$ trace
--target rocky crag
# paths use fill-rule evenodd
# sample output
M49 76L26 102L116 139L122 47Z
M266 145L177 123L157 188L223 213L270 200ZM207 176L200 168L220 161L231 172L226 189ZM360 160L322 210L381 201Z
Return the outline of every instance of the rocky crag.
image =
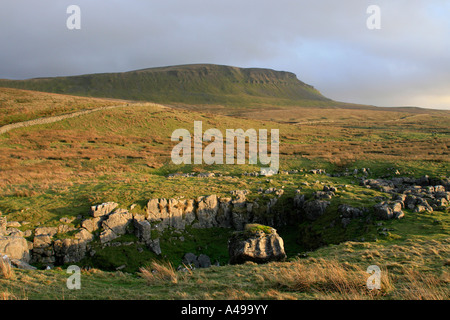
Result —
M277 208L277 204L284 193L283 189L272 188L258 191L263 197L249 199L249 190L233 190L229 196L221 197L214 195L205 196L192 199L149 199L145 214L134 214L113 202L92 206L87 217L80 217L81 222L77 228L71 223L74 219L62 218L59 227L41 227L23 232L18 229L26 222L8 222L5 216L0 216L0 254L8 256L16 265L28 268L32 265L49 266L77 263L88 255L93 256L97 253L92 248L92 242L100 243L103 247L111 245L113 240L127 233L133 233L141 243L157 254L161 254L160 243L160 236L166 229L185 230L188 226L194 228L204 228L219 227L243 230L247 223L258 223L275 227L296 223L300 221L308 221L312 223L329 212L329 206L339 191L336 187L325 185L322 190L314 192L312 197L307 197L299 189L293 197L284 199L288 207ZM418 179L396 177L392 179L369 179L364 175L360 180L360 185L388 193L390 197L381 199L372 207L367 208L361 207L357 208L343 203L337 209L337 218L334 223L340 223L344 228L354 219L362 219L370 223L374 220L399 219L404 217L406 209L418 212L448 209L450 201L450 179L432 179L426 176ZM323 170L314 174L324 174Z

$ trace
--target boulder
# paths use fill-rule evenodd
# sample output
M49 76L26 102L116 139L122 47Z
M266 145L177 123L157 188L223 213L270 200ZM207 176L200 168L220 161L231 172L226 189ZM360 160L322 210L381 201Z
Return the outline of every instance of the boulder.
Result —
M210 195L210 196L198 198L197 216L198 222L194 224L194 227L201 228L207 228L214 227L218 225L216 218L217 214L219 210L219 203L217 195Z
M54 227L39 227L37 228L36 228L34 233L36 237L37 236L43 236L41 235L49 236L50 238L57 234L58 232L58 228Z
M146 243L151 240L151 227L150 223L146 220L138 220L134 219L135 234L139 240Z
M159 238L157 239L151 240L147 242L148 248L154 252L155 254L160 255L161 255L162 251L161 253L160 243L160 239Z
M302 195L300 190L296 190L296 193L294 197L294 206L297 208L302 208L304 204L305 200L305 196L303 193Z
M275 229L268 227L259 225L255 228L247 228L243 231L238 231L233 234L228 243L228 248L230 259L230 264L240 264L249 261L260 263L264 263L272 261L280 261L286 258L283 239L278 235Z
M32 262L39 263L48 264L52 264L55 262L54 251L53 245L52 236L48 234L39 234L34 237L33 241Z
M100 240L102 244L108 243L109 242L119 237L113 230L109 229L105 229L104 231L100 233Z
M211 267L211 262L210 258L206 255L204 254L200 254L197 259L199 264L199 267L202 268L207 268Z
M329 201L319 200L313 200L311 201L305 202L303 208L306 218L312 221L316 220L320 217L325 213L326 209L330 204L330 202Z
M232 198L230 197L223 197L219 199L219 209L216 218L216 220L219 226L228 228L232 227Z
M396 218L400 218L404 217L404 212L403 214L401 202L397 201L393 202L389 201L385 201L380 203L379 203L374 206L374 211L377 218L382 220L386 220Z
M113 231L115 234L119 236L125 234L128 226L132 221L133 218L131 213L124 209L116 209L113 213L112 212L104 222L103 220L102 226L105 230L109 229Z
M168 200L163 198L161 199L150 199L147 205L147 219L151 222L161 222L156 225L157 230L163 230L169 226L170 222L169 220L170 218L167 206L168 206Z
M363 209L356 208L346 204L343 204L338 207L338 212L343 216L341 217L345 218L355 219L364 215L362 214L366 211Z
M28 244L25 238L18 236L0 236L0 256L7 255L11 259L21 260L28 263L30 260L30 254Z
M104 203L94 206L91 207L91 215L94 217L100 217L108 215L118 206L118 204L114 202L107 202L105 203Z
M189 252L184 255L182 259L182 263L188 267L193 268L191 267L198 268L208 268L211 266L211 262L209 257L208 256L204 254L200 254L198 257L194 254Z
M184 200L170 199L168 201L168 205L167 209L169 214L169 225L174 228L177 229L185 229L186 223L184 219L183 220L184 206Z
M103 217L96 217L94 218L86 219L81 222L81 226L89 232L92 233L96 231L101 228L102 218Z
M55 259L55 263L60 264L75 263L81 261L86 255L87 249L87 245L90 240L82 239L86 236L81 234L80 239L59 239L54 242Z
M187 253L183 256L182 261L183 264L189 267L192 267L199 268L199 262L196 255L192 253L188 252L190 253Z
M37 268L33 266L32 266L26 262L22 260L15 259L11 259L11 264L15 267L24 270L36 270Z

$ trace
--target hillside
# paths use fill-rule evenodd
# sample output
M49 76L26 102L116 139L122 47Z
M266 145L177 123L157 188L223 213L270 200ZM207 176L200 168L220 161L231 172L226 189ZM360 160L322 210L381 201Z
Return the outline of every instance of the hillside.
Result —
M92 74L66 77L42 78L23 80L0 80L0 86L56 93L94 97L102 97L163 103L208 104L220 104L234 106L241 106L245 104L301 105L307 102L317 103L332 102L311 86L297 79L296 75L292 73L267 69L249 68L241 68L217 65L199 64L155 68L119 73Z
M164 105L95 99L12 89L0 89L3 101L3 123L20 124L23 105L28 111L24 120L58 118L53 122L34 122L30 126L17 127L0 134L0 217L7 223L2 232L25 240L33 258L30 262L40 270L13 270L13 277L0 276L0 299L130 299L135 298L158 299L394 299L416 298L448 299L449 237L449 205L435 197L444 184L449 197L449 112L415 112L377 108L360 110L302 107L295 113L287 109L250 119L171 108ZM251 204L252 212L243 219L276 227L283 239L288 261L263 265L247 264L235 266L228 265L227 241L234 229L217 223L210 227L195 228L200 216L180 230L173 220L161 230L157 221L152 221L149 238L159 241L160 254L141 241L136 221L148 213L150 200L180 204L191 201L198 210L202 197L224 201L236 191L246 191L244 214ZM259 171L258 165L174 165L170 160L170 153L175 143L169 138L175 129L184 128L193 133L193 121L203 121L203 129L216 128L223 132L228 128L278 128L280 135L280 174L268 177L251 174ZM113 201L130 216L125 234L102 244L105 229L90 230L91 206ZM220 267L174 272L177 284L163 279L152 283L139 268L150 271L153 263L170 263L177 268L186 252L206 255ZM403 219L378 220L374 207L382 201L391 201L407 193L429 194L434 210L416 212L418 207L404 208ZM83 254L77 263L83 270L83 290L68 291L65 285L66 274L65 250L75 243L82 229L93 237ZM369 292L364 285L367 278L366 267L374 264L381 268L385 277L381 292ZM325 195L329 205L316 220L308 220L309 205ZM341 205L352 206L365 217L344 219ZM239 222L239 206L232 207L233 223ZM298 208L294 199L303 195L305 202ZM330 186L336 189L331 193L323 192ZM412 286L421 292L410 291Z

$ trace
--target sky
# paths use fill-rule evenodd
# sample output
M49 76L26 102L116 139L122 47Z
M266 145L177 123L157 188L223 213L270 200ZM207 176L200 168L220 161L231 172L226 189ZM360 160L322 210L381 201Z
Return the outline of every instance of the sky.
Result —
M301 81L312 85L328 98L341 101L382 106L414 106L450 110L450 1L445 0L262 0L29 0L0 0L0 78L14 79L110 72L120 72L154 67L184 64L209 63L242 67L258 67L294 72ZM67 9L71 4L80 7L80 29L68 29L67 20L72 21ZM367 10L372 4L379 7L379 29L368 29L367 21L373 21L373 12Z

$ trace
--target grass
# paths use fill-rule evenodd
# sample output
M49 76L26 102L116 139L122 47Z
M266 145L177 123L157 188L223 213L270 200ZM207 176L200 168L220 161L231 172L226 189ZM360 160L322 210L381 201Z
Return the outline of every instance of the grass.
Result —
M244 69L232 67L213 65L187 65L143 70L121 73L86 75L79 76L24 80L0 80L0 86L74 95L102 97L131 100L148 101L159 103L167 103L229 105L233 108L257 104L268 104L272 106L287 104L301 104L307 101L311 103L329 101L315 89L301 82L291 73L259 69Z
M78 97L57 94L37 92L10 88L0 88L0 126L13 123L35 119L45 117L55 116L83 110L88 110L101 107L119 105L125 105L127 101L119 101L111 99L102 99Z
M148 285L160 284L161 282L164 283L168 282L172 284L178 284L179 273L176 272L173 266L169 263L159 263L154 261L151 263L151 267L144 267L140 268L140 274L146 281Z
M140 274L132 274L120 272L107 272L96 269L82 270L81 277L81 290L67 290L65 284L68 274L61 268L49 271L34 271L16 270L16 280L0 280L0 290L6 298L67 300L72 299L232 299L279 299L283 300L302 299L331 299L410 300L429 299L448 300L450 296L449 285L449 267L442 258L449 253L449 241L441 240L406 241L401 245L347 242L336 246L317 250L310 258L259 265L252 263L242 265L215 267L190 271L176 271L170 265L163 263L155 263L149 267L143 267ZM381 270L381 289L372 291L367 288L366 283L370 275L365 272L368 266L377 264ZM404 260L399 254L416 254L415 259Z
M297 215L290 201L298 188L308 199L325 185L333 185L338 189L325 215L313 223L305 222L276 228L284 240L288 262L228 266L227 240L234 230L224 228L172 230L159 234L163 256L155 256L130 233L115 240L118 245L103 248L97 243L92 243L97 254L82 261L82 290L72 292L65 287L66 274L63 266L47 271L12 270L14 277L0 277L0 298L5 299L417 299L448 299L450 218L447 210L421 214L408 211L402 220L383 221L381 225L354 220L344 229L340 223L336 207L343 203L358 207L370 207L389 194L359 186L359 176L332 176L311 174L308 170L321 168L330 173L352 172L354 168L371 168L372 177L394 177L397 169L402 175L418 177L426 174L432 177L446 176L450 170L448 158L450 116L447 112L405 110L311 108L303 105L302 110L280 105L270 114L267 109L209 106L200 113L194 104L173 109L153 104L132 105L48 124L16 129L0 135L0 210L10 221L31 222L20 230L34 229L37 225L58 226L62 217L77 217L70 225L78 228L82 218L88 217L90 205L115 200L123 209L134 205L133 214L143 214L150 198L193 198L206 195L230 196L232 190L250 190L248 198L264 204L274 195L257 192L271 188L283 189L284 193L273 210L289 219ZM203 120L203 130L216 127L223 132L228 128L279 128L281 170L301 169L299 173L262 177L243 176L244 172L260 171L255 165L172 165L168 159L173 145L169 135L178 127L193 131L194 120ZM13 115L22 113L22 106L28 105L27 118L64 113L102 105L98 100L87 102L71 97L1 88L10 109L2 115L6 122L22 120ZM218 261L221 266L184 273L175 270L186 252L209 255L213 264ZM382 269L383 289L378 292L366 290L367 266L376 264ZM168 173L213 172L217 175L211 178L183 177L167 178ZM387 236L379 235L379 228L390 229ZM254 230L270 231L265 226L253 225ZM48 109L55 99L57 107Z
M12 267L9 261L0 256L0 274L1 278L8 280L9 279L13 279L14 277L14 272Z

